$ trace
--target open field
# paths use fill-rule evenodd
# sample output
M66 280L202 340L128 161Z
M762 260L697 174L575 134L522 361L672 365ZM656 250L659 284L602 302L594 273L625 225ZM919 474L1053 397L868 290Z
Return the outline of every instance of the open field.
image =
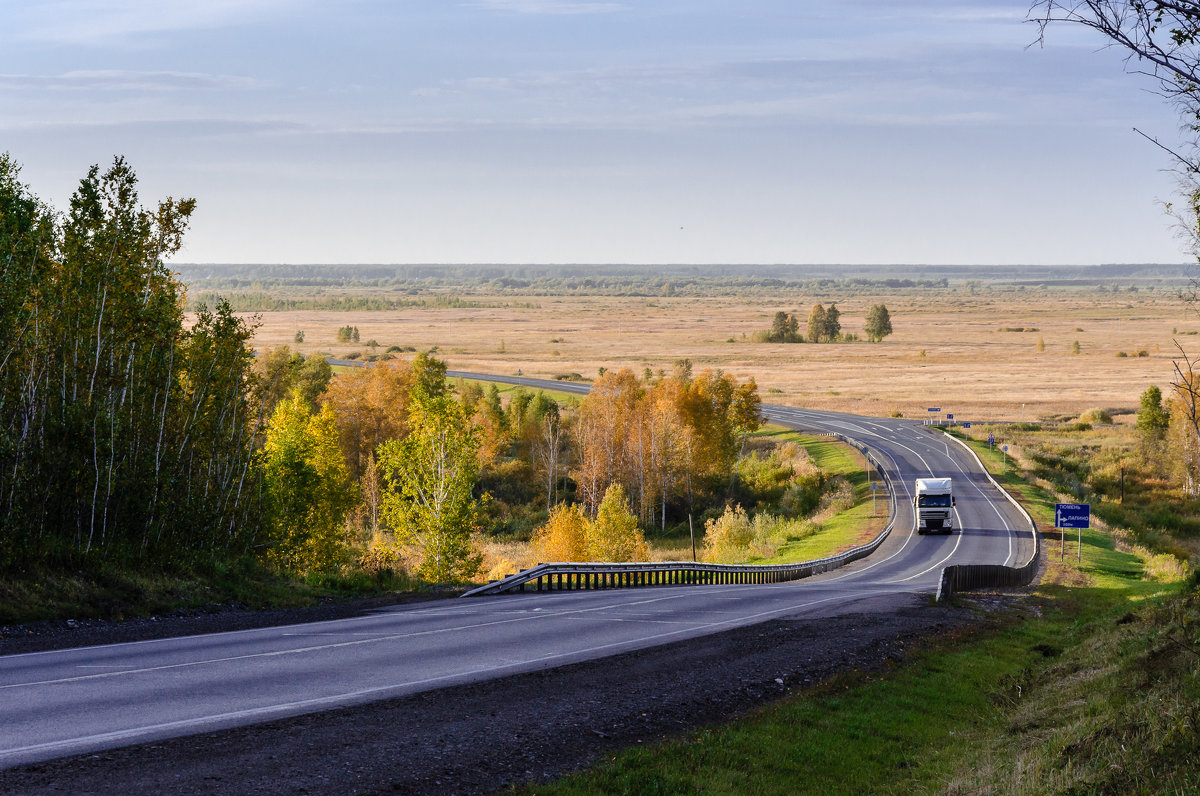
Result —
M309 311L263 313L255 344L260 350L286 344L307 353L371 353L364 343L377 340L381 354L388 345L433 348L455 369L544 377L575 373L594 379L599 367L666 370L678 359L689 358L697 369L721 367L741 378L755 377L766 402L877 415L900 411L906 416L925 416L927 406L938 406L967 420L1032 420L1058 415L1076 415L1087 408L1134 409L1141 392L1152 383L1165 388L1172 377L1173 338L1199 350L1200 319L1171 290L983 289L957 288L851 297L844 301L835 292L773 302L729 297L471 296L483 308L418 307L394 311L325 312ZM781 309L806 319L809 307L837 300L844 332L861 334L864 315L872 303L887 303L896 332L881 343L767 344L754 342L754 333L769 327L772 315ZM357 325L363 345L337 344L338 326ZM305 331L305 343L293 343L296 330ZM1076 340L1081 353L1071 353Z

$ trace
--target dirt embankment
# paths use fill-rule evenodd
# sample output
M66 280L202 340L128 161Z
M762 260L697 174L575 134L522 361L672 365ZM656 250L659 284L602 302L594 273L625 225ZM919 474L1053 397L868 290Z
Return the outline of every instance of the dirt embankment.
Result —
M581 768L617 749L679 736L693 728L727 720L845 670L886 669L924 639L970 625L976 616L965 609L939 606L801 620L779 620L606 659L230 730L157 742L0 771L0 794L378 794L486 794L518 784L542 782ZM353 613L367 606L342 604L264 614L230 611L102 626L7 628L0 649L7 653L187 633L329 618Z

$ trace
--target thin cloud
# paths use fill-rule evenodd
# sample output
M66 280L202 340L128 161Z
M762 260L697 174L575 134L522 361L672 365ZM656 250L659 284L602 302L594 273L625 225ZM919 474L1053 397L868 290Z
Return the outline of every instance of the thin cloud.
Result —
M293 0L206 0L196 3L165 2L161 0L56 0L52 2L31 4L8 21L22 38L38 41L74 44L93 44L126 40L133 37L172 32L220 28L287 12L289 7L298 4Z
M253 90L269 87L270 83L253 78L229 75L164 71L148 72L125 70L81 70L55 75L0 74L0 88L44 90L131 91L140 92L147 91L210 90Z
M492 11L519 14L542 15L578 15L616 12L624 9L623 4L608 2L575 2L571 0L478 0L468 5Z

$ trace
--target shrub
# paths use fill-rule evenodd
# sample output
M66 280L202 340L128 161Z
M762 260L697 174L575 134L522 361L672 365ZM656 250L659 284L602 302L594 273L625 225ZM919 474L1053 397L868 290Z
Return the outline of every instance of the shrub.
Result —
M704 560L711 563L731 563L742 559L746 549L754 537L754 530L749 519L741 505L726 507L724 514L719 517L705 521L705 545Z
M1113 419L1109 412L1100 408L1093 408L1082 413L1079 419L1082 423L1101 424L1112 425Z
M547 523L535 531L532 541L532 547L540 561L557 562L588 561L587 538L590 522L584 513L582 506L577 504L561 504L553 509Z

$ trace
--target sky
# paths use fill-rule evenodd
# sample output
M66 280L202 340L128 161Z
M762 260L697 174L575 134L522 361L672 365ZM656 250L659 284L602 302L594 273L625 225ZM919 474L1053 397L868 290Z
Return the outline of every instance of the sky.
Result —
M1178 141L1180 118L1098 35L1067 26L1051 29L1041 47L1024 3L995 0L377 0L0 0L0 147L22 166L21 179L41 198L61 210L87 169L124 155L138 174L143 204L186 195L199 203L177 263L630 263L1063 264L1181 262L1189 259L1162 204L1176 198L1170 157L1134 131Z

